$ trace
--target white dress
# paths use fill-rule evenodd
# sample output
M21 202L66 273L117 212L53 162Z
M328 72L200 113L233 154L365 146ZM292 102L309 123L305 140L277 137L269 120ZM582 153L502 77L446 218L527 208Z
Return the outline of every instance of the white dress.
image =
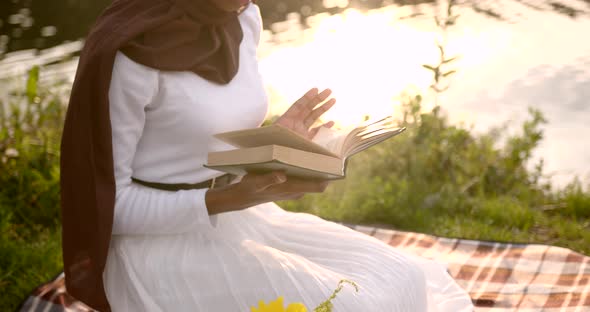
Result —
M350 279L358 284L359 292L355 294L351 287L345 287L334 302L336 312L382 311L441 312L471 311L472 307L468 296L453 280L442 265L407 255L373 238L309 214L286 212L273 203L262 204L245 210L212 216L208 215L204 198L206 189L172 192L149 188L133 183L131 177L147 181L166 183L197 183L221 174L203 167L208 152L232 148L212 138L214 133L258 126L264 120L267 110L267 101L257 66L256 50L262 25L258 6L250 5L239 17L244 33L240 49L240 69L229 85L215 85L190 72L163 72L136 63L120 53L116 57L109 96L116 183L116 199L113 232L104 277L106 294L114 311L194 311L230 312L247 311L260 300L269 301L283 295L285 302L302 302L311 310L328 297L341 279Z

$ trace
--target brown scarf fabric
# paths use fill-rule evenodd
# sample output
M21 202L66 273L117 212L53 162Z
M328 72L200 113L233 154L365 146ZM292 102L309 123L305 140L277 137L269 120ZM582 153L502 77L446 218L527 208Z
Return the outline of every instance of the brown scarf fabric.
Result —
M110 242L116 190L115 185L108 95L115 56L119 50L138 63L161 70L191 71L206 79L221 84L226 84L234 77L238 69L239 47L243 36L237 14L220 10L209 0L115 0L100 17L88 36L81 55L71 95L62 138L61 153L61 193L63 257L67 292L96 310L111 311L105 294L102 276Z

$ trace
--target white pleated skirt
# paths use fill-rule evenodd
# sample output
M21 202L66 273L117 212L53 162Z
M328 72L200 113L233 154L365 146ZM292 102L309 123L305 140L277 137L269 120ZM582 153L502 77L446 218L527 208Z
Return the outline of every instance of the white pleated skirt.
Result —
M448 274L445 267L435 262L406 254L374 238L309 214L287 212L271 202L240 211L212 216L212 224L189 233L166 235L113 236L104 273L105 290L113 311L160 311L247 312L261 300L267 302L283 296L286 302L303 302L309 311L328 298L340 280L345 279L355 282L359 288L357 294L351 286L345 286L334 301L334 312L388 311L429 312L457 312L473 310L470 299Z

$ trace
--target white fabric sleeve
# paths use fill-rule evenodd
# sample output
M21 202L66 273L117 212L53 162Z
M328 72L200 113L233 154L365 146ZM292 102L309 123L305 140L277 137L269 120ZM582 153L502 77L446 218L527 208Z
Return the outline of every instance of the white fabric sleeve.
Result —
M116 183L116 196L112 234L173 234L187 232L196 227L205 226L210 227L211 223L205 202L205 194L207 189L180 191L167 191L150 188L132 182L132 164L138 142L142 134L145 122L145 112L158 93L158 71L154 69L138 64L119 52L115 60L109 92L109 102L112 137L114 172Z

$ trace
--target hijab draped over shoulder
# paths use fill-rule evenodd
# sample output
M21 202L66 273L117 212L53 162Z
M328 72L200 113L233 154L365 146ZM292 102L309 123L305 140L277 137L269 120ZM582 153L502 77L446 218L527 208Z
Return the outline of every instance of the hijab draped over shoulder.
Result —
M237 12L226 12L214 5L212 0L115 0L101 15L91 30L81 54L78 68L70 99L62 138L61 153L61 196L63 255L67 291L77 299L100 311L111 311L104 290L102 276L106 261L111 235L116 191L113 165L112 142L109 112L109 89L116 52L120 51L136 62L156 69L176 71L191 71L206 79L219 84L227 84L238 71L239 47L243 36Z

